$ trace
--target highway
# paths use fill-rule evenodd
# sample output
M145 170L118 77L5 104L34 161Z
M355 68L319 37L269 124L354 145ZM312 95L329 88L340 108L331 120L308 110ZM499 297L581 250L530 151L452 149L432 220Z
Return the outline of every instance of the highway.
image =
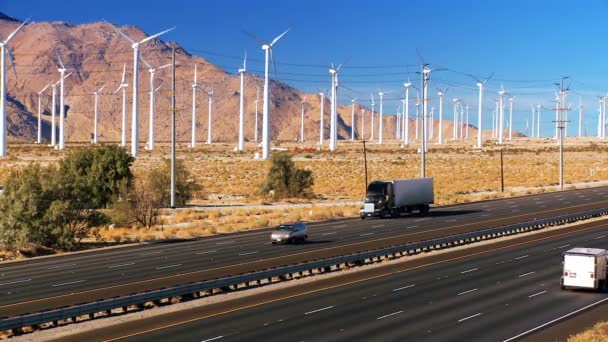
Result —
M252 299L238 307L232 307L227 303L216 312L211 312L213 305L136 321L78 335L63 341L105 339L131 341L376 341L507 341L546 323L595 303L608 302L608 296L604 293L560 290L561 253L574 246L606 248L608 244L608 227L605 222L601 222L499 242L483 249L476 247L466 249L457 256L447 256L442 259L430 260L424 265L413 266L408 262L382 267L388 270L378 275L378 269L357 272L338 280L319 280L320 285L306 284L288 294L271 292L266 298ZM526 337L531 341L538 340L536 335Z
M390 220L370 220L350 219L310 224L310 243L298 245L270 245L269 240L269 230L265 230L218 236L183 242L175 241L31 260L0 265L0 317L4 317L148 290L230 275L277 266L339 255L497 226L608 206L608 188L601 187L465 204L434 209L428 217L414 215Z

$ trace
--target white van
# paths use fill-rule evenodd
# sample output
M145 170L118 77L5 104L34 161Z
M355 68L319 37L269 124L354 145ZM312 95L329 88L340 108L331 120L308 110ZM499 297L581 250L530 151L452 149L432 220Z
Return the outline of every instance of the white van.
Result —
M608 286L606 280L608 251L596 248L573 248L563 253L563 271L561 279L561 289L587 289L606 290Z

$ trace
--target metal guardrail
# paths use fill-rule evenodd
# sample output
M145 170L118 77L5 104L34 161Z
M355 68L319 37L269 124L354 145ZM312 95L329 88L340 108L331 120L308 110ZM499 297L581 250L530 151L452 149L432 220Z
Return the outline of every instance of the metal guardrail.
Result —
M550 226L565 224L584 219L608 215L608 208L588 211L493 228L396 246L314 261L245 274L183 285L108 299L35 313L0 319L0 331L14 330L19 328L49 323L57 324L59 322L87 315L91 318L95 318L95 314L104 312L109 314L113 310L123 308L125 312L129 307L136 306L142 307L146 303L152 302L157 303L166 299L187 296L199 297L201 293L212 294L219 289L225 290L236 289L252 285L257 286L289 279L306 274L321 273L355 265L360 265L376 261L461 245L540 229Z

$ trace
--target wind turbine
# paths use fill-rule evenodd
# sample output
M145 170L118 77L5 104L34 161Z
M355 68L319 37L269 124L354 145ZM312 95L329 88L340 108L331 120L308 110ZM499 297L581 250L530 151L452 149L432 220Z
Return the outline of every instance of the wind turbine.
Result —
M126 63L123 66L123 71L122 75L121 82L117 88L112 94L115 94L122 89L122 118L121 123L122 121L121 129L122 127L121 134L121 145L122 147L126 146L127 127L126 110L126 89L129 85L125 83L126 71Z
M259 93L259 88L256 84L256 91L255 110L255 124L254 141L257 142L258 142L258 131L259 133L258 124L258 113Z
M443 131L442 127L443 115L443 102L444 96L449 88L447 88L443 90L438 88L439 104L439 115L438 140L438 144L441 145L443 141Z
M139 134L138 125L139 121L138 110L138 78L139 56L139 46L165 33L172 31L175 27L166 30L147 37L137 42L132 39L115 26L114 29L128 41L132 44L134 65L133 70L133 94L132 117L131 138L132 142L131 155L137 158L138 152Z
M404 83L405 90L405 94L404 111L405 115L404 122L405 120L404 127L404 145L409 145L409 89L411 85L411 83L408 79L408 82Z
M470 128L469 121L469 105L466 105L466 123L465 125L466 133L465 137L468 141L469 137L469 126Z
M515 97L510 97L509 100L509 141L512 141L512 135L513 109L513 101Z
M504 95L506 93L501 83L501 88L499 92L499 104L498 125L498 144L501 145L503 144L504 128Z
M106 86L108 84L104 84L103 86L96 91L95 91L91 93L95 96L94 99L94 123L93 138L92 143L97 145L98 141L98 112L99 96L101 92Z
M353 98L355 99L351 99L352 106L351 119L351 141L354 141L355 122L355 104L358 99L359 98Z
M42 95L47 88L53 84L49 83L42 90L38 92L38 117L37 138L36 143L39 144L41 143L41 122L42 102Z
M535 121L536 111L533 105L531 103L530 107L532 111L531 129L531 137L534 138L535 136L536 131L535 130Z
M322 146L324 142L324 109L325 95L323 91L321 91L320 93L319 91L320 99L320 130L319 145Z
M379 89L378 95L380 99L379 114L379 125L378 130L379 128L378 140L378 144L382 145L383 141L383 98L385 94L389 94L391 92L383 92L383 91Z
M246 71L246 64L247 54L245 50L245 52L243 64L243 68L237 70L240 75L240 103L239 126L239 132L238 151L243 151L244 147L244 111L245 101L244 90L245 92L244 85L244 79Z
M331 77L332 86L331 99L331 109L330 132L330 151L334 151L337 145L337 104L338 76L338 72L343 64L340 64L337 68L332 64L329 70Z
M493 72L488 78L483 81L479 79L472 75L468 75L476 81L476 85L479 87L478 104L478 125L477 144L477 148L482 148L482 117L483 95L483 90L486 83L490 80L493 75Z
M150 90L149 121L149 125L148 146L147 148L150 152L154 150L154 144L155 140L154 131L154 115L155 97L155 93L160 87L160 85L158 89L155 88L154 76L156 71L172 66L172 64L168 64L155 68L150 64L142 58L141 59L148 68L150 75Z
M304 121L305 109L306 97L304 97L301 102L301 120L300 137L300 141L303 142L304 142L305 138L304 137Z
M263 152L262 155L262 159L266 160L269 156L270 146L270 133L269 124L270 120L269 115L269 63L272 56L272 49L277 42L286 34L290 31L290 28L276 37L269 43L252 34L245 32L250 36L257 41L265 52L265 76L263 94L263 98L264 102L263 107L263 118L262 141ZM273 67L274 65L274 58L273 60ZM276 73L276 67L274 67L275 71Z
M579 105L579 120L578 135L579 139L582 135L582 127L583 115L583 111L582 96L580 96Z
M371 101L371 129L370 140L374 141L374 108L375 104L373 95L374 94L370 93Z
M453 98L454 111L453 116L453 140L455 141L457 140L458 130L458 126L457 124L459 120L458 119L458 105L459 99L457 98Z
M207 139L206 144L212 144L212 112L213 102L214 86L212 83L210 91L207 91L208 99L208 137Z
M55 52L59 66L58 70L60 74L60 112L59 143L59 150L63 150L65 146L65 135L64 131L65 125L65 116L64 93L64 86L65 72L68 70L63 63L58 52L56 50Z
M360 136L361 138L361 140L365 140L365 109L361 109L361 122L362 132Z
M541 111L541 106L539 105L537 105L537 137L540 138L540 125L541 119L540 121Z
M30 19L28 18L19 25L17 29L10 34L8 36L5 40L0 40L0 157L6 156L7 127L6 112L6 76L5 55L5 51L8 55L14 72L15 72L14 59L10 50L7 44L26 23Z
M196 107L196 92L198 87L197 80L197 66L195 63L194 77L192 87L192 109L191 138L191 142L190 147L192 148L196 147L196 126L197 122Z

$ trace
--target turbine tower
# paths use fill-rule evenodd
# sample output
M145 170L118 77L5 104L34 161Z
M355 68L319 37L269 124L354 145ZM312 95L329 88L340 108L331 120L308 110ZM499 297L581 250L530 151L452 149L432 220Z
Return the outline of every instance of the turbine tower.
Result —
M501 90L497 93L499 93L499 99L498 126L498 144L501 145L503 144L504 128L504 96L505 92L503 87L501 84Z
M121 82L115 91L113 92L114 94L121 90L122 90L122 108L121 129L121 146L124 147L126 146L127 127L126 112L126 89L129 85L125 83L126 71L126 63L123 66L123 71L122 75Z
M478 123L477 144L477 149L482 147L482 117L483 95L483 90L487 81L489 81L493 75L493 72L487 79L483 81L479 79L472 75L468 75L476 81L476 85L479 87L478 104Z
M192 117L191 122L192 120L191 127L191 142L190 147L192 148L196 147L196 126L197 122L196 107L196 92L198 87L197 80L197 65L195 64L194 76L193 80L193 84L191 85L192 89Z
M441 145L443 141L443 131L442 127L443 115L443 102L444 96L449 88L447 88L444 90L438 88L439 104L439 113L438 140L438 144Z
M578 135L579 139L582 135L582 127L583 115L583 111L582 96L580 96L579 99L579 120Z
M404 122L405 120L404 127L404 145L409 145L409 89L411 85L411 83L408 79L408 82L404 83L405 91L405 96L404 111L405 115Z
M30 19L28 18L19 25L17 29L10 34L8 36L5 40L0 40L0 157L6 156L7 131L6 108L6 76L5 55L7 52L10 59L13 71L15 71L14 59L10 50L7 44L26 23Z
M379 109L379 121L378 130L379 128L378 137L378 144L382 146L383 140L383 100L384 92L380 91L379 90L378 95L380 100Z
M453 104L454 106L453 111L454 109L453 116L453 140L456 141L457 139L457 134L458 124L457 126L458 120L458 105L459 99L457 98L453 98Z
M509 141L512 141L512 132L513 114L513 103L514 97L510 97L509 100Z
M240 75L240 103L239 126L239 132L238 151L243 151L244 147L244 107L245 103L244 90L245 92L244 85L244 79L246 71L246 64L247 54L245 50L245 52L243 64L243 68L237 70Z
M361 140L365 140L365 109L361 109L361 122L362 132L360 136L361 138Z
M269 43L252 34L246 33L257 41L265 52L265 74L263 94L263 117L262 140L262 145L263 149L262 158L264 160L268 159L270 150L270 129L269 125L270 121L269 114L269 98L270 94L269 87L269 63L272 56L272 49L277 42L286 34L291 30L288 29L276 37ZM273 60L273 67L274 65L274 58Z
M93 138L92 143L97 145L98 141L98 112L99 96L101 92L106 86L108 84L104 84L103 86L96 91L92 92L94 96L94 121Z
M351 117L351 141L354 141L355 122L355 105L358 98L353 98L355 99L351 99L352 106Z
M154 142L155 142L154 128L155 126L154 121L155 92L161 87L155 88L154 76L156 71L172 66L172 64L168 64L155 68L144 59L142 57L141 59L148 68L150 75L150 88L149 121L149 125L148 144L147 148L149 151L153 151L155 146Z
M532 111L531 129L531 137L534 138L536 133L535 127L535 123L536 111L535 107L531 104L530 107Z
M42 90L38 92L38 107L37 128L37 138L36 143L39 144L41 143L41 125L42 105L42 95L47 88L53 84L49 83Z
M258 125L258 113L259 93L259 88L256 84L256 91L255 110L255 124L254 141L257 142L258 142L258 134L259 130Z
M541 110L541 106L539 105L537 105L537 137L540 138L540 125L541 119L540 121Z
M212 144L212 112L213 102L214 86L212 83L211 90L207 92L208 96L208 135L207 139L206 144Z
M322 146L324 142L324 109L325 95L323 91L321 91L320 93L319 91L320 99L320 130L319 145Z
M300 141L303 142L304 142L305 139L304 134L304 122L305 108L306 98L305 96L301 102L301 120L300 137Z
M139 46L165 33L172 31L175 27L166 30L145 38L137 42L132 39L116 27L113 28L128 41L130 42L133 49L133 59L134 63L133 72L133 95L131 131L131 143L132 141L131 154L134 158L138 156L139 133L138 126L139 121L138 110L138 78L139 56Z
M374 94L370 93L371 101L371 127L370 140L373 141L374 139L374 108L375 104L373 95Z
M60 74L60 116L59 139L59 150L63 150L65 146L65 120L64 87L65 72L68 70L62 62L59 54L56 50L55 52L59 66L58 70Z
M332 82L331 103L331 109L330 132L330 151L335 151L337 144L337 102L338 80L338 72L343 64L340 64L336 69L333 64L329 70L331 77Z

